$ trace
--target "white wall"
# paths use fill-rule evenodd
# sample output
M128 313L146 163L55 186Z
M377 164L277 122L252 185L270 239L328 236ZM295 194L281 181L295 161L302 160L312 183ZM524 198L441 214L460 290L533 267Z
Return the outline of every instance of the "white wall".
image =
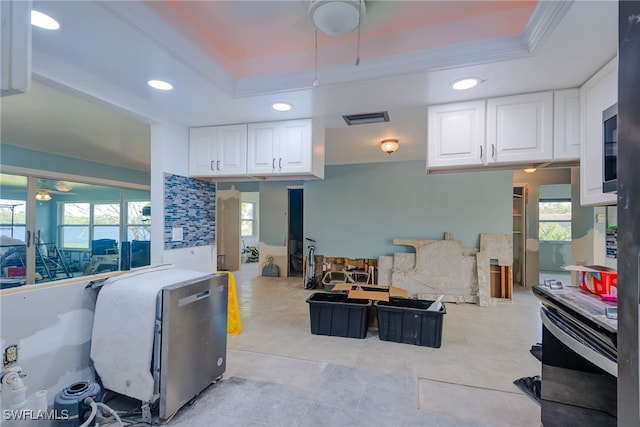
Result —
M65 285L28 285L9 293L5 291L2 297L1 326L1 348L14 344L19 345L18 364L27 376L23 379L27 388L27 393L31 400L35 392L42 389L47 390L49 403L51 405L56 394L75 382L85 380L94 380L94 373L89 355L95 302L97 295L96 291L84 289L89 281L84 281L73 284ZM2 400L2 408L10 408L10 394L7 387L0 393ZM37 421L36 426L43 427L49 424L45 421ZM25 422L20 422L21 427L29 424Z
M158 236L151 239L151 264L171 263L180 268L209 272L217 270L216 245L199 246L188 248L169 250L164 250L164 172L182 176L188 176L188 155L189 151L188 136L188 127L166 123L151 126L151 170L152 236Z

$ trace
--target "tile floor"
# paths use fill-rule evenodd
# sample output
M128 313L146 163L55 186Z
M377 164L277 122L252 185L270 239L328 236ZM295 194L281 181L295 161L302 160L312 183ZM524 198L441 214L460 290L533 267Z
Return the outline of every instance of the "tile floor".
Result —
M484 426L540 426L540 409L537 403L523 393L512 383L516 378L540 374L540 364L529 352L531 345L540 342L541 327L538 312L540 304L529 289L515 288L513 300L485 307L469 304L446 304L441 348L432 348L380 341L376 329L369 329L366 339L358 339L311 335L309 323L309 309L305 299L315 291L303 290L302 278L259 277L258 264L243 264L243 269L235 274L242 324L242 333L228 338L227 368L224 378L204 391L193 405L182 408L170 422L171 426Z

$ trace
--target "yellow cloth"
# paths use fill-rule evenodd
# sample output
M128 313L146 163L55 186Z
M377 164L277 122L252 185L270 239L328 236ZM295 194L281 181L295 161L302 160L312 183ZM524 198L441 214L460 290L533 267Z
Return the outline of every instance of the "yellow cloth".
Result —
M219 271L218 273L228 275L228 305L227 328L227 333L233 335L237 335L241 333L242 328L240 316L234 276L232 272L226 271Z

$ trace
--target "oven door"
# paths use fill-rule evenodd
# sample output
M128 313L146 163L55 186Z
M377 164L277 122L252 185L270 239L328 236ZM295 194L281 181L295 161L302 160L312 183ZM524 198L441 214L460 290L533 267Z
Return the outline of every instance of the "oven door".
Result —
M616 426L617 402L617 363L614 355L607 352L591 335L588 325L581 326L569 322L553 310L543 306L540 311L543 325L543 346L541 396L541 420L544 427L579 425L594 427L605 426Z

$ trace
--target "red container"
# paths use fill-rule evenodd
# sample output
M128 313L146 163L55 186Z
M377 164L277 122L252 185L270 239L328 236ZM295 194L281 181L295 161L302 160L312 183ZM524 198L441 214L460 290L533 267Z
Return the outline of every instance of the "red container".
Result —
M604 294L609 295L617 295L617 272L606 272L602 271L598 272L586 271L579 271L579 286L584 289L596 294L600 295Z
M599 295L610 295L617 296L617 271L608 267L596 265L583 266L573 265L562 267L566 270L571 271L577 271L579 274L579 287Z

